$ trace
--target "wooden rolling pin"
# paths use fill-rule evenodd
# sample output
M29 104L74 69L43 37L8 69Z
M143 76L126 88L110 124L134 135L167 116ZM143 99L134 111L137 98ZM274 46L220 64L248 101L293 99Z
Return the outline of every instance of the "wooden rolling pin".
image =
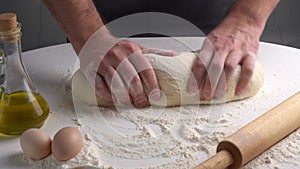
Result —
M270 110L230 136L218 144L217 149L217 154L202 163L193 169L222 169L227 168L232 169L236 169L241 167L260 154L300 127L300 91L294 95Z

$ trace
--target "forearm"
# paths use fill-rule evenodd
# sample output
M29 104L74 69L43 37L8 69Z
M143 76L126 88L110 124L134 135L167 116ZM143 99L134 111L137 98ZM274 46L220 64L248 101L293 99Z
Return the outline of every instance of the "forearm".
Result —
M79 53L84 44L90 36L100 28L104 26L104 25L92 1L93 0L44 0L44 2L61 27L66 35L70 41L77 54Z
M265 26L265 24L269 16L272 12L276 6L279 1L280 0L236 0L235 4L233 6L230 11L228 15L228 17L233 17L237 18L240 22L247 22L249 25L256 26L261 30L261 34Z

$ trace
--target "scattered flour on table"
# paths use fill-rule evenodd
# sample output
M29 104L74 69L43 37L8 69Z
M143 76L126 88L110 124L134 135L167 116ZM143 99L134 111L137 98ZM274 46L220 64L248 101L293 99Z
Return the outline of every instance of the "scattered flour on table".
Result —
M210 106L192 106L176 107L164 109L153 108L145 109L128 109L116 110L115 108L91 107L80 106L80 109L76 110L78 119L73 121L86 132L85 142L83 150L74 158L65 162L59 162L51 155L43 160L35 161L25 158L22 154L18 157L33 169L42 168L59 168L63 169L86 165L96 166L100 168L110 168L171 169L177 168L184 169L189 169L194 167L202 161L215 154L216 147L219 142L253 119L259 116L257 113L253 115L254 112L265 112L273 106L266 104L257 104L257 100L269 100L276 101L277 94L270 95L270 91L262 91L252 98L234 103ZM278 169L282 168L293 169L299 168L300 164L300 130L297 130L286 138L243 167L243 169ZM252 117L247 121L244 120L246 115Z
M44 168L49 169L62 169L75 168L79 166L89 165L94 166L101 168L103 168L101 164L101 161L95 147L91 141L87 139L85 139L84 144L84 146L80 153L78 154L73 158L67 161L60 161L56 160L52 154L51 154L47 157L41 160L32 160L26 157L22 154L20 154L15 158L18 158L28 166L33 169L40 169Z
M188 106L159 109L154 108L150 109L137 110L127 109L117 110L113 108L91 107L86 110L82 109L77 111L80 123L98 147L98 152L105 155L101 156L103 163L107 163L116 168L147 168L151 169L166 168L193 168L202 161L215 154L217 144L235 131L254 119L274 106L274 102L280 102L279 98L284 94L267 91L272 88L266 83L264 89L252 98L237 102L220 105L206 106ZM284 168L295 169L300 167L300 130L298 130L243 167L244 169ZM133 164L125 167L119 164L117 159L124 163L124 159ZM163 159L150 163L148 159ZM144 165L140 165L137 161L141 161ZM258 104L257 100L263 101ZM115 160L108 160L110 158Z
M299 163L300 157L300 129L298 129L287 137L275 145L270 149L266 151L259 156L255 159L247 164L243 169L258 169L256 168L263 169L299 169L300 165L300 161Z
M231 125L227 120L222 118L222 111L217 119L209 113L210 106L197 107L193 106L185 106L183 107L176 107L164 109L157 108L147 109L127 109L117 110L114 108L92 107L88 107L88 111L83 109L79 116L79 121L84 130L87 132L90 138L97 145L99 153L102 154L103 163L118 168L149 168L153 169L160 168L191 168L215 153L216 146L228 133L226 128ZM125 160L127 166L123 166ZM201 112L199 109L206 110Z

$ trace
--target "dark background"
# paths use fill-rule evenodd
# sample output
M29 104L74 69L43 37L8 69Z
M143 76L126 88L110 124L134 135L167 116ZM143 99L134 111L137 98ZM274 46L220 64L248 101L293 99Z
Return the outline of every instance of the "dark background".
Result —
M1 0L0 5L0 13L7 12L14 12L18 14L18 19L22 24L22 30L23 34L22 41L23 51L29 50L46 46L63 43L66 43L66 38L58 26L56 22L43 3L42 0ZM300 4L300 0L281 0L274 11L270 17L268 21L264 32L261 38L261 41L269 42L295 47L300 48L300 9L299 11ZM176 33L180 35L180 32Z

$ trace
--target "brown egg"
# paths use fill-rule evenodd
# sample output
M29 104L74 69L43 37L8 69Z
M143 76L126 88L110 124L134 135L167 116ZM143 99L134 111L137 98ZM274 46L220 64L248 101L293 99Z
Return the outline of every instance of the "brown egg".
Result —
M44 158L50 154L51 152L51 139L49 135L44 131L40 129L33 128L27 130L21 135L20 140L20 145L25 155L26 156L34 160L38 160Z
M81 150L83 146L83 139L82 135L78 129L74 127L65 127L58 131L55 135L52 142L52 152L54 157L58 160L63 161L68 160L72 158L78 154Z

